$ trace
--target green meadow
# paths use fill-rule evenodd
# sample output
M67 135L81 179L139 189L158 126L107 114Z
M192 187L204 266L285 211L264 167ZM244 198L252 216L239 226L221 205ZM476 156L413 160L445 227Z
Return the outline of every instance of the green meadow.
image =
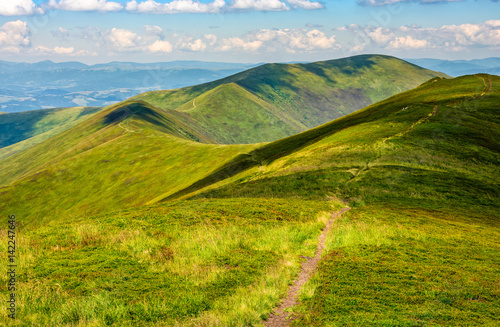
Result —
M278 106L286 97L269 102L259 90L292 90L272 87L276 74L270 74L266 83L247 88L242 81L253 81L253 70L228 78L228 83L152 93L101 110L75 126L0 162L1 215L15 214L18 222L18 320L10 321L5 310L0 310L0 323L21 326L262 326L298 275L302 261L314 256L320 233L333 213L348 205L352 209L334 221L319 266L300 292L300 304L287 310L294 316L291 326L496 326L500 309L500 180L498 172L500 157L500 77L483 74L449 79L433 77L415 88L390 97L379 84L367 93L372 104L322 125L268 143L221 145L216 139L236 135L235 130L222 131L220 116L210 120L204 114L219 107L227 96L228 106L253 108L247 117L265 117L262 113L284 111L282 118L309 126L292 114L296 99L287 108ZM372 56L367 62L354 61L285 66L290 71L309 70L302 78L306 85L318 76L341 79L323 66L360 77L359 70L374 69L372 61L387 59ZM1 275L0 293L3 299L8 297L6 274ZM0 228L0 239L7 237L6 224ZM245 119L234 124L247 130ZM281 65L271 65L272 71L284 69ZM202 127L211 124L211 135ZM170 103L180 110L164 107ZM225 107L220 113L234 112Z
M199 200L189 202L173 202L159 206L146 206L105 215L53 220L43 224L34 223L20 228L17 237L19 245L18 288L18 320L12 325L23 326L177 326L239 326L258 325L286 293L288 285L300 269L301 256L314 256L316 240L331 211L338 209L339 205L324 201L253 199L230 199L225 200ZM7 275L1 274L2 296L6 294ZM8 323L6 311L1 310L0 319L4 325ZM7 238L4 229L1 237Z

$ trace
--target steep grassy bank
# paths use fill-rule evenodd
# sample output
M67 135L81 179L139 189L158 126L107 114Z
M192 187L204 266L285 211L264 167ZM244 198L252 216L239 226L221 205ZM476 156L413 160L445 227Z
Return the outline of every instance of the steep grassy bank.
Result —
M98 107L75 107L73 108L62 108L39 110L25 112L5 114L0 122L0 160L16 153L18 153L44 141L84 121L100 110Z

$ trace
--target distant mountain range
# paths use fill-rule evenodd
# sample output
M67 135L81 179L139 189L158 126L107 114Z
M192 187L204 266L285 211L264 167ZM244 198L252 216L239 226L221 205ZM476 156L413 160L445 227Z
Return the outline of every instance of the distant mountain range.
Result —
M480 73L493 74L497 75L500 74L500 58L491 57L491 58L468 60L447 60L423 58L424 59L404 59L407 61L425 68L442 72L455 77L464 75L468 75Z
M190 61L179 61L142 64L144 63L114 62L89 66L79 62L69 62L55 63L51 61L46 61L35 63L19 63L0 61L0 111L13 112L59 107L88 106L103 106L118 102L146 91L177 88L203 83L219 79L258 65L259 64L242 64Z
M91 65L73 61L57 63L48 60L36 63L21 63L0 61L0 111L7 112L16 112L49 108L83 106L104 106L119 102L144 92L155 90L172 89L195 85L217 80L262 64L189 61L180 61L149 63L115 62ZM462 60L451 61L436 59L406 59L406 61L431 70L442 72L451 76L480 73L500 74L500 58L488 58L468 61Z

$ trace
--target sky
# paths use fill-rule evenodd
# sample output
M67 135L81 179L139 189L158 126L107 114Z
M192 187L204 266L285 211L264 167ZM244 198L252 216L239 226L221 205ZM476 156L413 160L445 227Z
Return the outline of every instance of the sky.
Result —
M452 60L500 57L500 0L333 0L327 1L305 0L65 0L0 0L0 60L21 62L56 61L78 61L90 64L114 61L159 62L178 60L194 60L249 63L307 61L327 60L361 54L385 54L403 58L435 58Z

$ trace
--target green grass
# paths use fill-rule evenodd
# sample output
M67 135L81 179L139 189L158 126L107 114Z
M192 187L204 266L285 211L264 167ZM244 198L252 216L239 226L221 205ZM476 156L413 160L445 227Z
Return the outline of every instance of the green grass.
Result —
M99 326L112 325L123 326L196 325L245 326L258 324L286 293L289 282L298 271L302 256L313 256L315 249L315 242L331 210L338 209L331 202L297 201L292 202L270 199L202 200L190 202L188 206L183 202L173 202L158 206L149 206L97 216L74 219L64 219L22 227L18 232L18 257L20 261L18 269L18 313L17 326ZM2 274L0 287L2 297L6 296L6 275ZM0 322L7 324L6 310L0 312Z
M462 199L466 185L475 193L485 190L484 204L491 205L494 201L486 200L497 195L500 140L498 130L499 120L496 114L499 93L494 89L489 95L477 98L484 86L480 77L470 76L448 80L443 79L395 96L359 111L308 131L264 145L248 153L247 157L238 157L222 171L206 178L207 183L190 187L170 197L184 196L192 192L200 192L202 186L212 188L203 190L202 197L263 196L271 189L271 194L293 194L305 197L324 197L330 192L349 198L360 197L382 201L395 196L408 199L429 198L425 193L419 195L407 187L426 188L439 201L447 192L451 197L456 190L455 198L473 203L478 199L470 198ZM500 82L498 77L490 76L496 84ZM439 108L436 116L431 116L438 104ZM427 179L422 185L418 185L421 178ZM242 174L234 168L244 167ZM397 183L406 179L409 184ZM372 185L372 179L379 179ZM437 180L444 185L436 184ZM474 190L476 184L479 190Z
M199 189L192 188L178 194L186 198L203 198L274 197L293 201L298 198L319 199L331 196L347 200L353 209L334 225L327 242L327 250L313 279L305 286L301 295L303 303L292 311L299 317L294 326L440 326L444 325L495 326L498 322L495 314L500 310L500 263L498 259L500 228L499 128L500 78L496 76L478 75L446 80L436 80L328 124L286 139L267 144L249 153L255 159L244 171L233 175L227 172L228 179L216 180ZM494 89L488 94L484 94L483 78L493 80Z
M456 208L451 207L438 210L402 207L398 202L366 206L347 214L335 223L327 241L327 253L322 260L318 272L310 283L310 294L302 294L302 305L296 311L301 315L293 326L357 326L361 325L380 326L496 326L498 322L497 312L500 308L500 287L498 283L498 274L500 270L499 245L500 232L498 217L490 216L480 211L457 212Z
M199 96L177 109L195 120L199 126L196 130L209 131L206 135L220 143L226 144L243 143L255 143L278 139L306 130L306 126L293 119L285 112L281 111L233 82L219 86Z

